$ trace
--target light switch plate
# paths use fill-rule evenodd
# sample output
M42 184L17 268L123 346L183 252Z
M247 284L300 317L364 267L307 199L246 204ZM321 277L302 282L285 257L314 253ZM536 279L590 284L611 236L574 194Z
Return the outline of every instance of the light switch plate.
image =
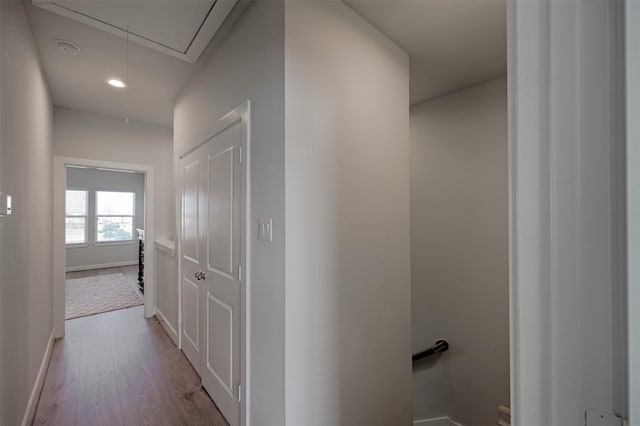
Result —
M258 218L258 240L263 241L272 242L272 218Z
M6 215L11 215L12 210L11 203L11 196L7 194L1 193L0 194L0 217L2 217Z

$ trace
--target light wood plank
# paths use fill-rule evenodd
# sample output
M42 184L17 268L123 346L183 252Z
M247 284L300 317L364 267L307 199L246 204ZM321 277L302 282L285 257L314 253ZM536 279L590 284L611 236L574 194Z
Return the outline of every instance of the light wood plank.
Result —
M131 308L66 321L66 336L55 343L51 360L36 413L34 424L59 426L102 425L228 425L225 420L201 386L199 378L182 352L177 350L156 319L145 319L143 306Z

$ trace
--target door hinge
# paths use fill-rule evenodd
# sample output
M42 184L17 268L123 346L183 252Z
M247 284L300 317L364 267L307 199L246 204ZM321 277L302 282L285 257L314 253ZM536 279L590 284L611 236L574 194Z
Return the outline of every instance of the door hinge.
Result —
M243 161L243 148L241 147L239 147L239 162L242 163Z
M238 268L238 275L239 277L238 279L241 283L242 281L242 265L239 265Z
M242 402L242 388L240 384L238 386L238 402Z

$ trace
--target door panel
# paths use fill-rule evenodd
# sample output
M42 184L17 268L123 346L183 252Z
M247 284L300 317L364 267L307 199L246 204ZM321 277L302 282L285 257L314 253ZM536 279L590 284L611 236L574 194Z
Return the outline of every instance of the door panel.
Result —
M207 260L204 284L207 301L204 308L207 322L202 343L207 350L202 351L202 365L208 367L203 369L201 377L205 387L231 425L239 424L240 344L240 282L239 278L240 256L242 248L241 219L242 177L240 159L240 149L242 145L242 125L239 123L226 129L204 145L204 167L201 185L206 188L209 198L207 203L202 203L204 210L202 223L205 224L204 250Z
M183 253L186 258L197 264L199 259L198 236L198 195L199 190L198 185L198 171L199 161L194 161L184 167L184 171L183 214Z
M207 328L207 334L209 337L207 344L206 367L224 387L227 392L233 397L233 331L234 327L233 320L233 308L216 297L209 293L207 311L208 315Z
M229 148L210 157L208 166L209 174L209 231L207 238L208 265L209 269L224 274L233 275L234 261L234 243L233 239L234 233L233 225L234 207L234 194L233 190L234 180L234 147Z
M202 384L231 426L240 425L240 387L241 287L242 279L240 271L243 252L243 184L244 169L241 160L244 133L242 121L238 121L213 137L181 160L182 188L182 275L181 279L183 350L200 375Z
M182 246L180 286L182 303L182 331L185 338L182 343L182 349L198 373L201 369L200 338L201 295L202 290L195 277L196 273L201 270L200 261L200 237L199 233L200 223L199 219L200 197L200 166L199 153L195 152L185 157L181 162L182 183L183 187L182 196Z
M199 285L195 283L190 279L185 277L183 280L183 305L186 312L192 313L192 315L185 315L184 322L184 335L191 345L192 345L196 348L200 348L199 311Z

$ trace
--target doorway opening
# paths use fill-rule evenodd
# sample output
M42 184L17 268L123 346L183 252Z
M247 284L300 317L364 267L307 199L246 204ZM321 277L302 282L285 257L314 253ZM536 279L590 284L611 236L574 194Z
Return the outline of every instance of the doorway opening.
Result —
M412 355L414 359L412 380L414 424L510 424L510 387L509 243L507 43L507 3L502 1L458 2L366 1L346 0L346 4L409 54L409 119L409 191ZM442 340L448 342L448 350L442 351Z
M155 315L154 256L144 256L144 241L153 241L153 166L54 156L54 239L54 277L53 308L54 332L56 337L63 337L65 332L65 321L69 319L144 304L144 316L148 318Z
M439 98L412 106L410 116L410 207L412 319L413 355L420 353L441 339L448 341L449 347L447 351L413 363L413 384L414 420L429 425L445 413L455 425L510 423L509 255L507 121L507 91L506 78L502 77Z
M145 174L139 172L112 170L73 166L67 166L67 181L65 211L65 235L66 253L65 316L66 320L142 305L144 293L144 197Z
M180 189L178 254L181 349L200 377L204 388L231 425L246 424L249 393L247 388L249 367L248 295L251 287L249 265L251 240L248 228L250 213L250 102L248 100L215 122L206 135L187 147L180 157L178 176Z

